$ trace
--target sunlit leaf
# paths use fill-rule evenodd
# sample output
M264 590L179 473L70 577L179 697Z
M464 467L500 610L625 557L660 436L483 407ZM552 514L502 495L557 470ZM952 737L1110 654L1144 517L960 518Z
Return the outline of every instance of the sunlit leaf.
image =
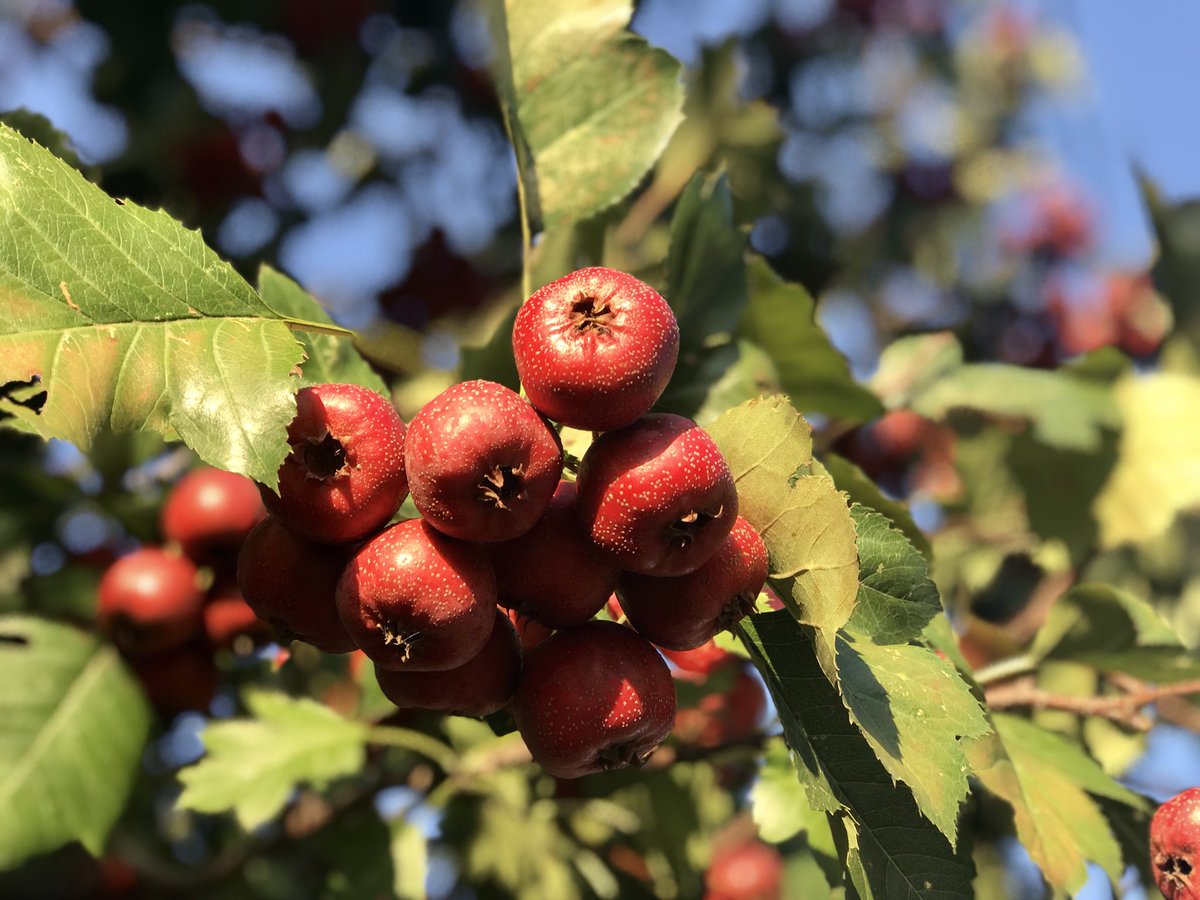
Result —
M967 794L969 768L963 748L990 730L981 707L953 665L926 648L907 644L884 646L843 636L837 641L838 684L853 721L859 726L880 761L892 776L908 785L921 811L952 843L956 840L958 809Z
M750 281L749 303L738 325L738 333L764 348L778 369L782 388L799 409L820 412L845 421L864 421L882 413L884 408L876 396L853 379L846 359L833 347L824 331L815 320L815 302L801 285L782 281L762 257L752 254L748 270Z
M626 29L633 8L629 0L491 0L490 9L495 52L492 68L514 143L528 211L537 229L592 215L626 196L650 169L682 119L683 90L680 64L665 52L653 48Z
M1141 801L1102 772L1094 761L1064 738L1041 729L1024 719L1004 714L993 715L996 734L967 747L974 771L986 788L1012 805L1018 837L1051 885L1073 894L1088 879L1087 862L1099 864L1115 884L1123 871L1120 849L1106 819L1088 792L1137 805Z
M751 810L761 838L771 843L782 843L804 832L809 847L833 857L836 853L825 812L812 809L807 800L805 790L797 776L796 766L784 741L777 738L770 741L756 782L751 792Z
M839 490L847 494L851 501L873 509L885 516L928 561L932 561L932 549L927 538L916 524L907 505L902 502L887 497L873 481L856 465L843 457L833 453L826 453L820 461L822 469L833 479Z
M761 533L769 550L772 582L787 591L796 604L803 620L831 635L850 620L858 590L858 564L854 527L846 500L829 478L804 474L811 462L811 433L808 425L784 397L772 397L742 404L711 423L707 428L729 463L738 488L739 512Z
M403 819L398 819L389 823L390 839L389 846L394 875L392 889L396 900L423 900L426 896L425 882L428 863L428 848L424 834L416 825Z
M132 788L150 725L150 710L137 684L112 646L73 628L28 616L0 617L0 802L0 869L8 869L33 856L77 840L94 856L99 856Z
M185 787L177 802L181 808L213 813L232 810L243 827L249 830L268 821L281 810L298 784L307 782L321 789L334 779L359 771L365 755L366 726L342 718L329 708L311 700L291 698L281 693L249 691L244 699L253 717L212 723L202 735L207 755L198 763L181 771L179 777Z
M969 896L973 869L968 855L954 851L944 835L920 813L909 787L895 782L861 732L850 719L841 697L825 676L808 631L785 611L750 616L741 625L742 636L771 692L810 805L817 810L847 813L840 818L852 838L851 876L863 897L892 898L947 898Z
M859 561L859 587L855 609L849 627L880 645L914 640L942 608L936 587L930 579L926 560L900 531L893 527L887 518L874 510L855 503L850 509L856 530Z
M1106 548L1129 542L1142 542L1166 532L1178 513L1200 506L1200 420L1195 411L1200 408L1200 379L1181 374L1167 373L1129 377L1117 383L1114 392L1124 425L1119 441L1117 463L1093 507L1099 523L1101 545Z
M0 420L48 438L59 437L87 449L98 430L153 430L166 437L182 439L207 462L275 485L277 468L286 454L285 427L295 413L293 370L304 354L288 328L231 267L206 247L198 232L187 230L164 213L113 200L65 164L6 127L0 126L0 382L31 382L30 390L46 392L40 412L19 397L0 400Z

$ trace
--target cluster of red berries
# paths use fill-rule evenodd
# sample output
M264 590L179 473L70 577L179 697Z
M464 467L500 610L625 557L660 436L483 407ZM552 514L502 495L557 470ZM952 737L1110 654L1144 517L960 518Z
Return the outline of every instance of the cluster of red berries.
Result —
M499 384L480 380L456 384L428 402L406 427L389 402L374 392L351 385L319 385L301 389L288 437L292 450L279 471L279 493L262 492L271 514L249 534L241 550L238 577L246 602L283 636L303 639L330 653L360 649L374 662L380 687L397 706L483 716L509 706L535 760L557 777L571 777L642 760L668 735L675 720L676 700L670 669L652 643L672 651L694 649L750 611L767 575L767 553L759 534L737 515L737 493L728 465L708 434L687 418L647 412L668 384L678 355L679 329L670 307L653 289L623 272L590 267L536 291L521 308L513 328L513 347L526 398ZM584 453L575 482L563 479L564 451L552 422L601 433ZM616 590L632 628L594 618ZM388 525L408 495L421 516Z
M245 602L235 579L236 562L244 540L267 514L256 486L246 477L206 466L189 472L170 491L161 510L159 526L163 545L147 545L116 560L106 569L99 584L97 617L100 627L110 635L138 675L155 707L167 713L206 708L217 688L218 676L213 657L215 649L229 646L244 635L252 640L266 631L263 623Z
M1193 787L1178 794L1161 805L1152 819L1150 833L1150 853L1152 870L1162 895L1169 900L1200 900L1200 873L1196 870L1200 862L1200 787Z

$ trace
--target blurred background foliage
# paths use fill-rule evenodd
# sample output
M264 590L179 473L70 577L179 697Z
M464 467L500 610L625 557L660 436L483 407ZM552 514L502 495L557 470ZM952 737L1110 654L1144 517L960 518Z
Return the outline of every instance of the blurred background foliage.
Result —
M1200 423L1200 209L1175 174L1179 164L1114 142L1105 41L1123 20L1112 3L957 0L642 0L631 28L687 65L684 119L638 192L567 230L542 235L534 262L534 287L584 262L607 263L676 287L672 231L703 228L706 215L743 228L750 246L752 297L720 348L695 348L666 402L703 420L758 389L786 388L817 427L817 447L844 490L869 477L912 512L894 514L933 545L933 574L971 664L980 669L1021 659L1065 588L1078 581L1105 581L1153 602L1191 648L1200 644ZM467 374L512 380L511 363L493 342L518 299L522 252L514 162L489 70L494 52L483 11L471 2L393 4L383 0L210 2L9 0L0 3L0 114L27 134L51 144L64 132L71 160L111 194L170 211L253 281L265 261L298 280L344 325L360 330L362 351L401 375L392 388L405 418L445 385ZM438 827L446 843L482 848L451 865L434 851L435 893L460 897L465 876L487 897L535 877L546 896L582 879L590 891L646 884L662 896L694 896L712 837L742 801L755 775L745 760L677 765L606 798L583 795L542 807L554 784L499 781L480 796L455 801ZM42 445L2 433L0 603L86 621L100 570L132 542L152 539L163 489L191 460L146 435L106 435L86 459L64 444ZM303 874L286 870L279 833L256 834L252 854L229 847L231 826L169 809L161 784L138 795L126 819L158 822L157 834L125 836L127 855L164 882L222 896L300 896ZM1079 740L1128 785L1161 798L1200 779L1199 705L1180 700L1147 737L1063 714L1041 713L1037 721ZM1043 886L1012 837L1012 823L985 803L966 812L975 818L979 896L1039 896ZM235 661L213 713L231 715L239 681L302 680L308 693L344 691L344 672L316 655L281 674L260 658ZM371 871L326 838L304 852L329 892L358 897ZM162 777L196 755L201 718L189 713L164 729L145 764ZM539 810L540 848L562 845L576 868L559 872L514 844L505 809ZM41 897L69 894L76 886L55 857L10 878L13 896L38 883ZM823 885L834 849L814 825L797 839L812 850L788 877ZM817 339L810 364L795 371L771 343L814 340L797 322L815 317L844 361ZM622 847L598 867L586 855L598 845ZM414 803L411 783L390 799L392 810ZM273 826L304 841L305 823ZM364 845L390 839L364 825ZM1108 896L1102 877L1088 896Z

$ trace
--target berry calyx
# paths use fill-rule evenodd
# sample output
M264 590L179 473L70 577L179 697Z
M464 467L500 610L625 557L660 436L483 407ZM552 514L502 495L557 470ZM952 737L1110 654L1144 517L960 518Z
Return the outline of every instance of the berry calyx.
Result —
M446 536L417 518L392 525L364 545L348 564L336 588L337 612L353 640L379 667L412 671L438 671L460 667L482 650L495 622L496 590L491 564L482 548Z
M517 685L521 667L521 647L516 630L505 614L497 608L491 633L481 650L461 665L449 670L427 672L391 670L375 666L376 677L383 694L400 708L442 710L458 715L481 717L498 711L510 700Z
M557 422L585 430L604 431L628 426L651 408L671 379L679 350L679 328L673 312L664 299L648 285L626 273L603 267L582 268L541 288L528 298L517 314L513 330L513 348L519 377L532 405Z
M601 435L585 452L577 478L579 515L587 535L623 570L662 577L682 575L698 569L715 553L732 528L737 515L738 502L735 484L723 455L706 432L689 419L671 414L650 414L627 428Z
M1162 804L1154 814L1150 829L1150 847L1151 863L1157 884L1163 896L1169 900L1200 900L1200 874L1196 871L1200 862L1200 787L1194 787L1184 791Z
M738 516L732 529L714 555L696 570L685 575L665 578L628 573L622 576L617 588L622 608L630 623L646 638L660 647L678 651L691 650L701 646L719 632L729 629L753 610L768 573L768 554L761 536L744 518Z
M529 530L547 508L562 472L562 451L555 433L531 405L510 389L491 381L475 380L454 385L427 403L413 418L406 437L405 464L414 503L429 524L445 534L465 540L488 542L510 540Z
M642 763L668 734L675 716L675 688L667 665L650 644L630 629L612 622L598 620L556 632L528 653L512 706L518 728L533 757L548 773L562 779Z
M406 427L389 401L373 391L353 384L320 384L301 389L296 395L297 413L287 430L291 452L279 469L279 493L261 490L266 507L296 533L314 542L336 544L358 541L386 524L408 494L408 482L403 463Z

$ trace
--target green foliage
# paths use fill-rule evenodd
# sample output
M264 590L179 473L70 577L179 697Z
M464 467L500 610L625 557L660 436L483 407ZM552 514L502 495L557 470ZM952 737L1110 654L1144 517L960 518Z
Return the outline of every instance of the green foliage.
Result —
M908 787L896 784L858 727L852 721L837 690L824 675L810 631L784 611L756 615L742 624L743 639L770 688L811 807L836 815L849 843L847 866L851 882L863 897L894 898L960 897L969 894L973 868L968 857L954 850L937 828L922 817Z
M367 726L344 719L313 700L290 698L282 694L256 690L246 692L245 701L254 718L210 724L203 736L207 755L200 762L183 770L178 777L185 787L178 800L179 807L204 812L233 811L242 827L249 830L268 821L281 810L297 785L306 782L322 788L339 777L355 774L363 765Z
M137 685L112 647L73 628L29 616L0 616L0 744L0 805L6 813L0 818L0 870L10 868L30 857L78 839L90 853L98 856L131 791L150 724L150 710Z
M0 400L6 423L43 436L64 438L87 450L98 429L127 430L147 429L187 442L205 461L275 485L277 469L287 451L283 430L294 414L292 369L302 360L302 351L283 321L193 233L162 213L114 201L62 162L6 127L0 127L0 383L34 381L47 395L40 411Z
M495 51L493 72L517 156L524 197L524 210L536 231L591 216L626 196L653 164L682 119L683 94L680 63L625 29L633 9L629 0L603 0L597 3L549 0L489 0Z
M874 510L856 503L851 508L859 556L859 589L854 613L849 623L850 629L880 644L899 643L915 639L941 609L936 588L928 576L928 564L905 535L891 525L888 519Z

